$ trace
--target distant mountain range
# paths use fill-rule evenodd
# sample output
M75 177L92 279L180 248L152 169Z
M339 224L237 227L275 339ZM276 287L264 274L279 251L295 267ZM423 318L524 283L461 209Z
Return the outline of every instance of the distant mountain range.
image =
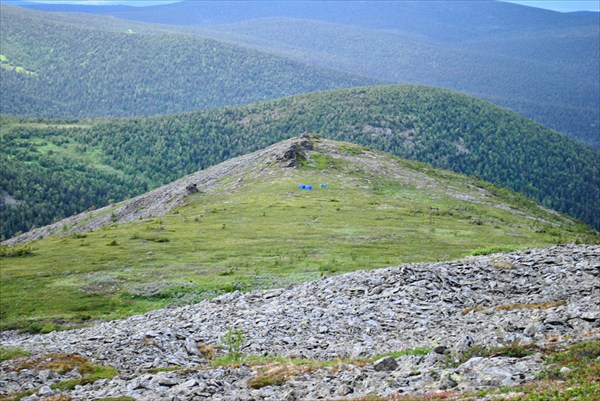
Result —
M371 87L308 94L253 105L169 116L108 120L54 120L3 118L2 162L5 168L0 187L6 192L2 197L2 235L6 238L78 212L136 195L204 168L305 132L315 133L327 138L362 144L403 157L473 176L505 186L530 197L546 207L566 213L600 229L600 211L597 207L600 197L599 153L587 146L541 126L514 113L469 96L441 89L406 85Z
M313 65L354 74L386 82L410 82L460 90L512 109L549 127L567 133L596 147L600 145L598 120L599 92L598 34L589 32L589 27L575 27L567 34L562 30L502 33L461 38L451 44L432 37L421 37L405 32L383 31L352 26L305 20L273 18L249 21L202 31L204 35L269 52Z
M469 40L476 36L493 36L501 32L529 32L546 28L560 29L576 26L597 24L598 13L562 13L497 1L442 0L433 2L427 1L315 1L308 0L292 1L206 1L186 0L175 3L150 7L106 6L87 6L79 4L57 4L2 0L6 3L43 11L60 12L75 12L108 16L137 21L173 25L200 26L235 23L247 20L272 17L288 17L324 21L370 28L405 31L445 41Z
M8 60L1 75L9 93L21 93L17 98L3 98L3 112L51 116L101 116L157 114L246 103L295 93L376 83L418 83L460 90L510 108L551 128L570 135L595 147L600 147L600 60L600 27L598 13L560 13L495 1L385 2L235 2L186 1L155 7L101 7L16 3L40 10L70 12L65 14L28 14L21 10L18 22L3 8L2 47ZM33 40L39 24L43 32L61 32L38 44ZM70 101L84 91L83 101ZM97 32L93 36L86 35L91 25ZM73 12L94 13L97 19ZM139 34L135 37L125 35L130 29ZM18 66L24 69L19 76L13 69ZM80 82L88 82L89 88L79 88ZM104 61L103 67L94 66L95 61ZM58 43L74 43L73 49ZM297 77L300 82L290 83L290 77ZM138 22L163 24L149 26ZM207 41L208 36L219 42Z

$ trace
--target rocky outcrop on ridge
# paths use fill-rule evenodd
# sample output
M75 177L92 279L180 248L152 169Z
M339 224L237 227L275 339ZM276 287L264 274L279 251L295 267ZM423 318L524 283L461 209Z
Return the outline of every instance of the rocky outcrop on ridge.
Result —
M38 335L3 332L1 339L3 346L19 346L37 355L64 353L81 355L97 363L117 368L120 374L66 391L75 400L91 400L105 397L128 396L141 400L287 400L344 399L370 394L420 393L442 389L464 390L515 385L532 379L545 365L539 353L521 358L497 357L475 357L457 366L451 363L473 346L496 347L509 343L536 344L575 342L585 339L600 340L600 245L564 245L550 248L466 258L458 261L406 265L329 277L284 289L231 294L190 306L160 310L119 321L108 322L82 329ZM255 389L248 382L257 375L256 367L245 362L238 366L212 368L198 345L218 345L230 327L243 332L242 353L250 355L264 355L321 360L358 359L390 352L425 347L433 348L427 355L408 355L384 358L364 364L341 362L334 366L311 369L297 369L278 384ZM15 372L16 359L0 363L0 395L35 388L37 393L24 400L41 400L41 393L55 394L49 385L65 379L59 374L25 369ZM64 375L78 375L72 371Z

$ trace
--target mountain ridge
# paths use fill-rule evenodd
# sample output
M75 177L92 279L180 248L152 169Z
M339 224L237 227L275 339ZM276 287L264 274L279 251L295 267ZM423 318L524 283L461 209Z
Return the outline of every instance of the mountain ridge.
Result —
M67 218L49 226L36 229L5 241L1 244L15 246L38 240L57 233L64 235L82 234L115 224L123 224L140 220L164 216L185 203L185 198L198 192L202 193L216 189L224 179L239 184L249 177L260 176L268 166L274 165L293 168L303 163L310 163L310 157L307 152L315 151L321 156L339 152L340 143L321 139L317 136L307 134L303 135L279 142L264 149L231 159L197 172L134 198L120 203L117 207L109 206ZM360 164L365 173L375 176L379 172L391 169L385 163L375 162L374 167L364 162ZM422 188L430 185L422 174L419 180L407 173L402 176L403 185L415 185ZM347 143L347 149L355 149L356 156L365 158L388 157L382 153L378 155ZM476 203L481 202L470 195L452 192L451 187L447 187L446 194L457 199ZM574 224L574 221L565 216L560 216L566 224ZM227 191L234 190L237 184L230 184ZM539 210L545 213L553 212L540 206ZM515 209L512 213L523 214ZM502 210L507 206L497 206ZM528 216L533 221L536 217Z
M351 3L331 5L326 2L319 4L309 1L298 1L293 4L282 2L274 6L272 1L255 1L252 6L241 2L197 2L193 0L170 4L139 8L123 6L103 7L57 4L36 4L20 2L19 6L37 10L67 12L81 12L113 15L119 18L131 19L154 23L196 26L238 22L242 20L275 16L299 16L303 18L314 19L371 27L379 27L388 28L408 25L413 30L427 32L433 28L420 26L414 18L430 12L436 22L433 26L448 24L468 32L467 37L474 32L501 30L510 27L525 31L551 25L568 26L580 24L596 24L594 18L597 14L562 13L555 11L496 1L487 1L475 3L467 1L438 1L433 11L431 6L417 2L394 4L384 1L375 1L370 4ZM18 2L5 0L6 5ZM480 25L475 28L469 28L474 23Z
M594 72L600 69L598 49L600 45L598 28L583 30L579 28L537 31L525 34L510 32L490 37L475 37L461 42L448 44L425 37L413 36L403 31L378 30L309 20L272 18L244 21L233 25L215 26L198 30L208 36L298 60L306 61L313 65L356 74L390 83L412 83L459 90L509 108L548 127L568 134L597 148L597 108L600 102L597 97L598 77ZM562 77L560 82L556 82L557 75Z
M502 3L460 4L437 2L431 7L413 2L383 2L378 10L371 4L348 3L329 18L320 18L312 3L276 3L275 11L267 10L274 2L242 4L240 10L229 10L231 4L191 3L145 9L135 8L134 13L151 13L161 9L159 17L168 16L168 10L209 7L204 14L189 11L179 17L218 13L222 6L236 15L248 10L244 17L286 16L317 19L321 22L303 20L304 28L264 25L246 31L243 39L235 32L240 27L144 25L140 22L92 15L45 13L47 21L23 22L22 27L37 26L49 36L33 58L20 48L34 49L37 42L17 43L36 33L19 32L10 39L10 20L3 20L3 48L8 50L8 64L3 62L4 112L52 117L151 115L238 104L324 89L386 83L411 83L439 86L466 92L512 109L551 128L568 134L598 148L600 85L596 72L600 67L600 28L595 19L566 15ZM95 43L81 43L82 34L75 29L77 17L83 19L78 25L105 26L109 29ZM59 38L55 35L56 25L60 20L69 25L69 35ZM206 35L220 42L216 47L203 42ZM103 53L100 49L114 41L121 44ZM309 37L316 37L321 45L302 43ZM117 37L129 31L139 34L137 38ZM276 37L286 37L292 48L285 47ZM65 52L60 42L75 44ZM328 25L343 24L341 33ZM134 66L133 61L144 63L144 71ZM161 37L148 37L150 31L161 33ZM359 13L362 23L356 23L354 13ZM243 26L249 23L223 20L218 23L235 22ZM182 76L181 71L190 71L189 77ZM62 74L52 74L57 68ZM89 82L82 88L81 81Z
M90 182L90 190L112 182L128 182L133 190L125 192L81 194L80 199L93 198L91 203L79 207L78 211L107 204L109 199L119 200L170 182L193 172L305 132L364 145L403 157L474 176L509 187L535 199L547 207L568 213L598 228L598 210L593 205L598 202L598 152L563 135L544 128L509 111L466 95L434 88L407 85L358 88L298 96L247 106L163 117L124 119L104 121L39 121L6 119L4 137L8 170L3 183L6 192L23 204L4 210L6 232L28 231L33 224L46 225L57 217L68 217L63 213L48 214L53 210L44 206L39 212L42 218L35 220L19 215L25 207L34 210L52 198L69 206L70 198L60 197L76 190L65 184L72 180ZM48 195L48 199L37 197L19 176L32 179L38 176L47 178L35 181ZM51 180L59 172L60 181Z

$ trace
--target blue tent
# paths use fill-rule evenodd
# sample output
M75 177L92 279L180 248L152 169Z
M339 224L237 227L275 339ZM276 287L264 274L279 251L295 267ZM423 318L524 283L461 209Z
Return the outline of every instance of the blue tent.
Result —
M313 187L310 185L301 184L296 188L300 189L305 190L313 190Z
M328 188L328 184L324 183L323 183L319 186L324 189Z

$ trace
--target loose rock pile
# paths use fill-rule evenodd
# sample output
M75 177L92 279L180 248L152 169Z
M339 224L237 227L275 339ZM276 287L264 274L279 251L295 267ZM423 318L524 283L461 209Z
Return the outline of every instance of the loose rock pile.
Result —
M532 379L545 366L541 354L535 354L522 358L494 357L476 357L452 368L452 362L474 346L495 347L517 342L523 344L600 339L600 246L570 245L514 253L473 257L457 261L426 264L409 264L379 270L358 272L326 278L285 289L241 294L237 292L191 306L167 309L83 329L39 335L27 335L4 331L1 338L2 345L22 347L35 354L74 353L119 370L119 376L76 387L66 392L75 400L91 400L105 397L128 396L141 400L298 400L350 398L368 394L420 393L442 389L465 390L518 384ZM418 347L432 347L430 354L383 358L366 364L341 363L316 369L297 369L281 383L256 389L248 387L248 380L258 375L256 368L246 364L236 367L211 368L199 344L218 345L230 327L242 331L244 341L241 351L245 354L328 360L339 358L356 359ZM23 400L42 400L42 396L57 393L48 386L78 374L73 371L62 374L46 371L14 370L19 360L9 360L0 364L0 395L36 388L37 393ZM176 366L177 370L156 372L162 368Z

